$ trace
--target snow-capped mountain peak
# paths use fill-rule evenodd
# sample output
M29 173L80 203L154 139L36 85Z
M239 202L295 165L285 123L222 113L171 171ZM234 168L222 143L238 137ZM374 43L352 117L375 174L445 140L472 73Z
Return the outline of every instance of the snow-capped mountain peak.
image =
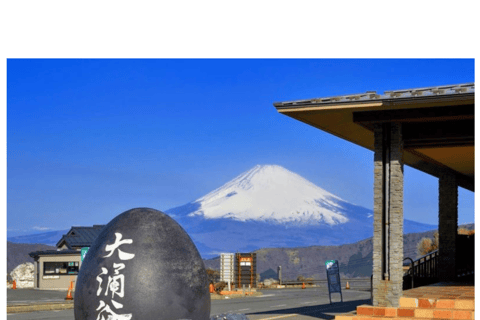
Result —
M330 225L342 224L349 220L345 214L341 205L342 199L317 186L300 176L278 165L258 165L235 178L221 187L198 199L194 203L198 205L198 209L188 215L191 216L200 215L207 219L229 218L240 221L252 220L279 223L316 224L320 223Z

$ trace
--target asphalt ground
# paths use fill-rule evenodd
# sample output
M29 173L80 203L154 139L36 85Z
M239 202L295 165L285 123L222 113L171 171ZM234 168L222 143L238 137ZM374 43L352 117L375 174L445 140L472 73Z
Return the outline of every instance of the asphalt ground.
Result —
M227 300L212 301L212 315L224 313L245 313L250 320L283 319L293 320L316 319L333 319L335 314L351 312L355 310L357 305L370 304L371 293L369 291L349 290L342 291L343 301L341 301L340 294L336 293L332 294L332 304L330 304L328 290L324 288L314 288L300 289L260 290L264 295L257 297Z
M7 305L30 304L34 304L54 302L64 302L67 294L66 290L59 291L55 290L46 290L24 289L17 289L15 290L11 289L7 289Z
M327 289L315 288L299 289L259 290L264 294L261 296L219 300L211 300L211 315L229 313L246 314L250 320L266 320L283 319L292 320L333 319L336 314L354 311L357 305L370 304L370 291L348 290L343 291L343 302L339 301L341 296L337 293L332 294L332 304L330 304ZM7 291L7 305L36 301L38 303L58 303L63 301L67 291L43 291L22 289L12 293L13 289ZM74 320L73 309L66 310L41 311L7 314L7 318L13 320L47 319L58 320Z

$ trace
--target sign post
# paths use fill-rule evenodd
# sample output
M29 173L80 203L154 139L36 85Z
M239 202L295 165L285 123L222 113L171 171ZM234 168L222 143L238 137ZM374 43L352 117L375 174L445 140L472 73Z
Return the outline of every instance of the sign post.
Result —
M330 304L332 304L331 298L331 294L336 292L340 293L341 300L343 303L343 295L342 297L340 278L339 271L338 260L328 260L325 262L328 282Z
M90 247L84 247L82 248L81 249L81 261L83 262L84 259L87 252L88 252L89 248Z

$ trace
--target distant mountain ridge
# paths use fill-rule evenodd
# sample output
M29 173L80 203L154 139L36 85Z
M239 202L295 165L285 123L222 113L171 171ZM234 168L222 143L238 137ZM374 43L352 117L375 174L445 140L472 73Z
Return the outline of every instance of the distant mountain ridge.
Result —
M334 259L339 261L340 272L343 277L370 277L372 273L373 257L373 251L372 238L368 238L354 243L335 246L316 246L289 248L264 248L254 251L257 255L257 272L261 277L262 280L268 278L277 278L277 270L278 266L282 266L282 276L283 280L296 280L298 276L309 277L316 279L326 279L325 261ZM425 232L404 234L404 257L409 257L414 260L418 259L417 245L422 238L433 238L435 230ZM204 260L206 268L220 270L220 257ZM474 224L458 226L471 230L475 228Z
M46 250L54 250L57 248L55 247L43 244L18 243L14 243L7 241L7 273L11 272L14 268L23 263L28 262L34 262L34 259L29 256L30 252Z
M206 195L184 205L164 211L179 223L191 237L203 258L208 259L216 256L222 252L250 252L261 248L284 247L302 247L316 245L326 246L353 243L373 236L373 211L350 203L312 183L297 174L277 165L257 165ZM8 240L14 242L55 244L66 231L59 231L56 236L53 232L42 234L10 238ZM436 229L437 226L424 224L404 219L404 233L421 232ZM53 241L54 236L59 237Z
M354 243L337 246L319 246L284 248L264 248L256 250L257 256L257 273L261 275L263 279L277 276L276 275L277 266L281 265L284 280L290 279L294 280L299 275L321 279L325 278L324 259L337 259L340 263L340 271L345 275L352 277L363 277L371 275L372 253L373 248L371 238ZM28 253L40 250L54 250L56 247L38 244L21 244L7 242L7 273L23 262L33 262L33 258L29 257ZM433 238L434 230L425 232L419 233L413 233L404 235L404 257L417 258L417 244L424 237ZM219 256L212 259L204 260L205 266L208 268L219 269ZM470 230L474 228L474 224L470 224L459 226Z
M51 231L42 233L38 233L29 235L16 236L12 237L7 237L7 241L14 243L19 243L42 244L51 246L55 246L62 236L67 233L69 229L63 230Z

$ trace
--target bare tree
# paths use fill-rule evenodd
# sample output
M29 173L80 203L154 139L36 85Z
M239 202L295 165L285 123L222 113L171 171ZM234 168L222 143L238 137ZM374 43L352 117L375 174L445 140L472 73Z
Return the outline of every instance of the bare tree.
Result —
M439 236L438 232L435 232L434 235L433 240L430 238L422 238L418 244L417 243L417 247L418 255L421 256L425 255L434 251L438 249L439 243Z
M208 268L209 269L206 269L207 276L208 278L208 282L213 284L219 281L220 277L220 274L218 270L216 270Z

